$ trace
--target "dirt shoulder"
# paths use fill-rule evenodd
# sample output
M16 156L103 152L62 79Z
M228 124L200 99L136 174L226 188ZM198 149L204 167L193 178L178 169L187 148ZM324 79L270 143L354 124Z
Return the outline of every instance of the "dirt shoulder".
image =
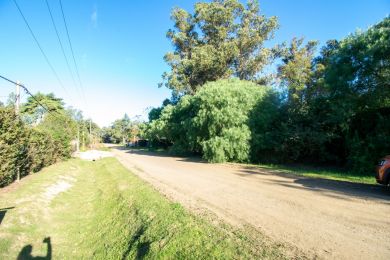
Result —
M295 246L311 257L342 259L390 259L390 193L382 187L376 185L360 184L283 174L275 170L239 166L228 164L210 164L194 159L170 157L141 151L113 149L114 153L122 164L150 183L165 195L174 200L195 211L210 210L230 223L238 225L250 225L275 240Z

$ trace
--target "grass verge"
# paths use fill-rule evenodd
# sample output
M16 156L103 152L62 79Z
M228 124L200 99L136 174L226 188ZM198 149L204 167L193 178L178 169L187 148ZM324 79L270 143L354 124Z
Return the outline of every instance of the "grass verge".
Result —
M27 258L33 256L51 257L61 259L138 259L143 258L158 259L204 259L215 258L222 259L287 258L289 249L284 245L274 243L255 231L250 234L217 221L212 221L208 217L196 216L190 213L178 204L169 201L150 186L129 172L113 157L94 162L90 162L74 159L51 166L25 179L19 184L12 185L0 191L0 209L6 209L0 224L0 259L14 259L18 257Z
M370 175L362 175L356 174L352 172L330 169L313 167L303 165L297 166L272 165L252 164L240 164L238 165L247 166L269 170L273 170L283 174L292 174L300 176L325 179L350 182L368 184L375 184L376 182L374 174Z

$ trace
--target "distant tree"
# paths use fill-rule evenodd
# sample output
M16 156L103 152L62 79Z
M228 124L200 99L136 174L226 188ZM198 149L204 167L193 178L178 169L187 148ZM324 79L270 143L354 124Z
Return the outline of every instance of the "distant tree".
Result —
M9 107L13 107L15 106L16 98L16 94L13 92L11 92L8 96L6 103L6 106Z
M278 26L276 17L267 18L259 13L260 10L258 0L249 0L246 6L236 0L214 0L210 2L200 2L195 4L194 15L180 8L174 8L171 17L174 23L174 28L168 31L167 36L171 41L175 50L166 54L164 58L172 70L163 74L163 84L177 94L194 94L203 85L207 82L234 76L240 79L257 81L263 68L271 62L273 55L272 50L264 47L264 42L273 37L273 32Z
M271 128L258 127L254 128L254 134L261 133L262 128L268 133L259 135L268 137L254 140L255 161L268 162L290 162L306 158L312 158L312 153L318 150L319 145L322 144L312 127L313 123L308 115L308 107L307 92L311 87L313 79L313 61L317 43L316 41L309 41L304 45L304 38L293 38L289 45L284 44L280 45L278 54L281 59L281 63L277 65L277 76L279 80L279 87L282 91L282 102L277 117L273 117L276 121L271 123ZM260 107L262 111L268 108Z
M126 143L132 137L132 133L136 130L133 129L133 124L128 115L126 113L123 118L115 120L109 128L105 128L103 132L103 137L106 142L117 143Z
M30 123L39 123L43 118L45 114L49 112L53 112L64 111L64 103L61 98L55 97L53 93L45 94L39 92L33 96L35 97L28 96L27 102L23 105L21 109L21 113L25 116Z
M305 92L312 80L312 62L318 41L310 41L304 46L302 46L304 39L293 38L289 46L285 48L281 51L282 64L278 65L278 76L281 80L281 86L287 90L287 99L291 106L295 108L299 108L303 104Z

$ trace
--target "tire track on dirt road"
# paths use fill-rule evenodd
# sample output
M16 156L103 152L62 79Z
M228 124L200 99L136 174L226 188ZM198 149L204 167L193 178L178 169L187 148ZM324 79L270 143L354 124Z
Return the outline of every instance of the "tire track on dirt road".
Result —
M390 195L388 191L379 186L359 184L282 174L277 171L273 170L227 164L210 164L194 159L170 157L152 153L134 150L127 151L113 148L113 152L123 165L131 169L139 176L153 185L165 195L191 209L198 208L205 208L213 212L230 223L237 224L248 223L266 235L277 241L289 244L303 251L311 257L316 257L329 259L390 259Z

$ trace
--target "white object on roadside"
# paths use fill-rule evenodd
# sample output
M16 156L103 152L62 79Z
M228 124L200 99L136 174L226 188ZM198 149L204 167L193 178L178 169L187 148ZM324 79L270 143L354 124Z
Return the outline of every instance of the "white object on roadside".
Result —
M108 157L113 157L113 154L110 152L106 151L92 150L87 150L89 151L81 152L76 152L72 155L75 157L77 157L84 160L93 161Z

